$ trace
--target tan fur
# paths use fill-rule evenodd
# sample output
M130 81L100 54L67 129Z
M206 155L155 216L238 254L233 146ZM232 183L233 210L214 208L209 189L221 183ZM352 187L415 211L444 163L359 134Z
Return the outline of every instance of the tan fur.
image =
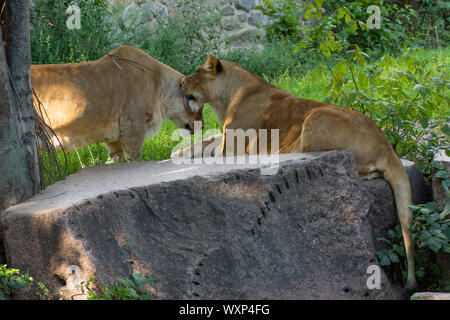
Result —
M194 128L194 121L201 121L202 108L197 105L189 104L194 110L186 110L183 104L183 95L181 89L182 74L151 57L141 50L132 47L122 46L109 53L127 60L104 56L98 60L84 63L37 65L31 67L32 86L45 109L43 113L44 120L54 131L61 142L65 151L72 151L79 147L96 142L104 142L111 153L111 157L122 161L126 159L139 160L144 137L149 137L157 133L165 119L173 120L180 128ZM53 142L55 147L59 147L59 142L55 138ZM130 60L139 63L134 65Z
M235 63L226 61L219 61L211 56L204 65L199 67L195 73L182 81L184 94L194 97L198 103L210 103L223 125L223 133L228 129L279 129L279 153L288 153L323 151L339 149L348 149L354 154L358 170L368 180L382 175L391 185L393 189L404 238L408 261L408 276L406 288L411 290L416 286L413 249L408 229L412 215L408 207L411 202L411 192L407 174L395 152L382 132L369 118L358 112L323 103L298 98L291 94L277 88L245 70ZM222 140L222 150L225 155L226 136ZM245 151L248 155L248 144Z

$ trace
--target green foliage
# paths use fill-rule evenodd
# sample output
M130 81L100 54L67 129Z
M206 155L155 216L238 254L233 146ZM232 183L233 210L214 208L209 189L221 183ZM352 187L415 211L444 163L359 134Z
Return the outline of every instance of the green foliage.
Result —
M269 41L274 41L285 38L292 39L298 39L298 36L301 29L299 22L299 18L302 10L299 4L295 1L283 0L271 1L273 0L263 0L264 5L255 7L255 9L261 10L263 14L271 18L274 22L266 27L266 36Z
M6 300L11 294L13 289L22 289L27 290L30 286L33 281L33 278L25 275L21 275L18 269L8 268L7 265L0 265L0 300Z
M395 2L366 0L350 1L339 0L337 1L326 1L324 5L327 14L329 12L331 19L336 27L335 32L340 38L340 40L350 44L356 44L365 51L381 53L386 52L396 52L400 49L407 46L411 46L418 42L419 36L414 31L414 25L417 15L409 4ZM372 13L367 13L367 8L372 5L376 5L380 8L381 14L381 25L379 29L368 29L365 24Z
M33 64L65 63L74 62L80 62L98 59L103 54L97 50L88 46L77 39L47 24L44 20L48 21L60 27L66 28L66 21L69 16L65 11L72 2L71 0L35 0L32 13L31 47L32 59ZM81 15L81 30L68 30L68 31L85 40L102 50L108 51L109 47L109 41L108 34L110 27L104 22L104 18L107 14L108 0L78 0L77 3L80 9Z
M417 244L419 249L428 248L435 252L442 251L446 253L450 253L450 199L444 208L442 212L436 212L436 203L432 202L421 205L411 205L410 208L413 212L414 216L411 229L412 233L412 240ZM446 191L448 197L450 197L450 193L449 189L450 183L450 172L447 171L444 164L432 161L432 164L437 170L434 176L441 179L442 188Z
M399 263L400 259L399 257L406 257L405 250L403 243L402 231L400 226L396 226L395 229L388 231L387 238L382 238L384 237L377 238L377 242L378 241L384 242L388 244L387 248L380 250L376 251L376 254L379 260L380 266L387 266L393 263ZM421 276L420 272L416 275Z
M248 48L230 50L228 53L221 53L217 56L221 59L237 62L245 69L257 75L271 79L285 73L287 69L292 74L299 75L314 67L318 63L317 55L307 51L300 53L295 53L294 50L296 46L294 43L285 39L279 39L277 40L261 42L265 46L259 49L256 45Z
M285 38L300 44L300 48L311 48L318 49L321 45L321 50L327 50L325 45L341 46L346 49L352 44L356 44L365 51L375 53L379 55L385 52L396 52L400 48L417 44L427 45L431 40L426 37L432 38L433 27L441 38L441 43L448 43L449 33L445 27L448 22L448 17L436 8L442 7L444 10L448 5L441 1L431 0L419 1L419 14L408 4L383 1L362 0L352 1L343 0L331 1L318 0L301 2L282 0L264 0L264 5L256 7L274 22L266 27L266 38L271 41L276 39ZM366 9L372 5L377 5L381 12L381 25L379 29L368 29L366 23L371 15ZM425 25L417 22L426 22L427 30L423 29ZM423 37L428 41L422 41Z
M432 157L438 149L444 149L449 147L449 130L448 123L450 119L449 95L450 79L446 67L442 65L427 69L424 64L413 56L414 50L408 49L397 59L388 55L382 57L377 63L366 67L364 55L357 46L356 50L348 52L346 57L339 59L334 69L330 71L333 76L328 90L330 94L326 97L325 101L353 109L363 113L370 117L384 133L399 156L406 156L422 167L426 174L430 174ZM351 61L357 61L360 66L360 71L356 72L356 67Z
M425 47L429 47L448 46L450 43L450 31L448 27L450 22L450 2L443 0L416 0L417 17L415 20L413 25L419 36L419 43Z
M82 292L86 291L88 296L88 300L150 300L151 296L147 292L146 285L150 285L154 282L154 278L145 278L139 273L133 273L131 278L118 277L118 283L110 287L104 285L98 290L96 283L98 282L95 277L91 277L88 281L82 288Z
M405 282L408 273L407 270L407 263L401 227L398 224L393 230L389 230L386 238L377 238L377 241L384 242L386 243L386 247L376 252L380 265L384 267L393 267L398 266L400 269L403 282ZM435 263L436 258L434 253L426 248L422 249L417 248L419 247L415 243L415 253L414 255L416 267L416 277L424 281L426 280L435 284L438 282L441 272L440 267Z
M150 300L151 296L147 292L146 286L153 284L155 278L145 278L139 273L133 273L130 278L119 277L116 284L110 287L106 286L98 288L98 282L95 277L90 278L82 287L82 294L86 293L89 300ZM41 300L49 300L53 299L57 296L52 294L46 286L42 282L38 282L33 288L33 278L25 275L20 274L19 269L8 268L7 265L0 265L0 300L4 300L11 296L13 289L20 289L28 291L32 289L35 289Z
M37 285L37 291L41 300L50 300L54 299L56 295L52 294L49 290L42 282L38 282Z
M408 206L413 213L412 225L410 229L412 241L415 247L416 276L422 279L427 275L435 279L431 285L434 291L447 290L450 288L450 281L438 278L441 272L440 268L435 262L435 254L439 252L450 253L450 200L442 212L436 212L436 203L432 202L425 204ZM387 238L378 238L377 240L387 243L387 247L376 252L378 258L381 266L389 266L392 264L399 264L403 273L404 280L407 276L406 267L406 258L402 234L400 226L396 226L395 230L388 230ZM438 170L436 176L442 177L442 185L446 187L450 181L450 174L443 166L437 163L432 163ZM447 187L447 195L450 195Z
M411 205L410 208L413 212L414 216L412 226L412 239L417 245L419 249L428 248L435 252L442 250L443 252L450 253L450 202L441 213L435 212L436 205L434 202L430 202L422 205Z
M450 174L446 169L445 165L442 163L434 161L432 161L432 165L437 169L437 171L434 175L435 177L440 179L443 190L444 190L449 198L450 198ZM450 148L446 148L448 149L445 149L445 153L449 158L450 156ZM449 134L449 132L446 133Z

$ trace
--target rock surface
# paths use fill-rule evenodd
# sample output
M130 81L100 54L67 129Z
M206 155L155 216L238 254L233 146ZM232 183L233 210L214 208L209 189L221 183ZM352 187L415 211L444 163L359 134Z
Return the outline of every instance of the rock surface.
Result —
M111 4L116 3L120 3L124 5L119 11L120 21L123 21L123 29L120 23L114 23L110 25L115 30L110 34L112 43L119 45L121 40L122 33L131 30L140 30L142 26L151 30L155 30L162 25L169 23L170 19L177 17L180 13L195 12L194 17L205 18L202 13L211 13L218 16L218 21L221 26L220 39L215 39L220 42L223 50L227 51L230 49L249 47L253 47L257 35L264 33L263 27L269 24L272 21L261 13L263 12L256 7L265 5L262 0L211 0L193 1L171 0L131 0L127 1L119 0L110 0ZM252 37L247 37L239 41L234 37L236 32L244 33L250 26L257 31L252 33ZM208 32L215 32L213 28Z
M129 277L133 271L157 278L151 290L153 297L159 299L402 299L401 289L393 286L381 268L381 290L369 290L366 285L368 266L379 264L375 255L375 238L379 232L395 224L396 215L391 188L384 180L361 181L357 174L353 156L347 151L332 151L323 153L280 155L280 171L275 175L264 176L260 174L260 165L175 165L171 161L130 163L86 168L58 183L31 199L6 211L1 219L4 232L6 255L9 264L43 282L53 291L61 290L68 297L80 293L76 286L95 274L102 284L112 284L118 276ZM22 294L19 298L33 298Z
M417 300L450 300L450 293L434 292L421 292L420 293L416 293L412 296Z

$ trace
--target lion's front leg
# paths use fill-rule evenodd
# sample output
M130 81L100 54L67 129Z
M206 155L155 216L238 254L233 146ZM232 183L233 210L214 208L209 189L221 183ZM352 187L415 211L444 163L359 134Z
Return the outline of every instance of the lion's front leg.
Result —
M210 157L219 156L219 152L215 151L221 149L222 141L222 134L218 134L210 137L187 147L179 150L172 153L171 158L195 158Z
M120 141L116 141L118 142L111 142L105 143L106 147L108 150L110 154L110 158L108 162L106 163L111 163L122 162L126 161L126 156L122 145Z

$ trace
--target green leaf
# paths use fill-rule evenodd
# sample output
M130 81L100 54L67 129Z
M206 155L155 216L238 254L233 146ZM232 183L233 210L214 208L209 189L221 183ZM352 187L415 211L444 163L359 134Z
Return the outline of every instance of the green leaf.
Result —
M426 129L428 126L429 122L429 118L427 117L422 117L420 120L420 121L422 128Z
M449 172L448 172L444 170L442 170L438 171L435 175L435 177L443 179L446 179L450 177L450 176Z
M318 8L321 8L323 4L323 0L314 0L315 3Z
M425 96L430 93L430 89L422 85L418 84L413 87L414 92L415 91L417 91L423 96Z
M389 230L387 234L390 239L395 239L395 231L391 230Z
M420 206L410 205L408 206L411 211L415 212L421 209L421 208Z
M387 239L383 237L379 237L375 239L378 241L382 241L388 243L389 243L391 242L387 240Z
M448 124L445 124L441 129L441 130L445 135L449 136L450 134L450 128ZM450 150L446 150L446 151L450 151Z
M388 256L387 255L383 255L381 258L380 263L381 266L387 266L391 264L391 262Z
M428 246L429 248L435 252L438 252L439 250L442 246L440 242L436 240L437 239L433 237L424 243L424 245Z
M347 12L345 15L345 22L348 24L350 24L351 20L352 21L351 17Z
M389 258L392 263L397 263L399 262L399 258L397 254L396 253L392 251L388 251Z
M450 215L450 203L447 203L444 209L440 214L440 219L443 220L449 213Z

